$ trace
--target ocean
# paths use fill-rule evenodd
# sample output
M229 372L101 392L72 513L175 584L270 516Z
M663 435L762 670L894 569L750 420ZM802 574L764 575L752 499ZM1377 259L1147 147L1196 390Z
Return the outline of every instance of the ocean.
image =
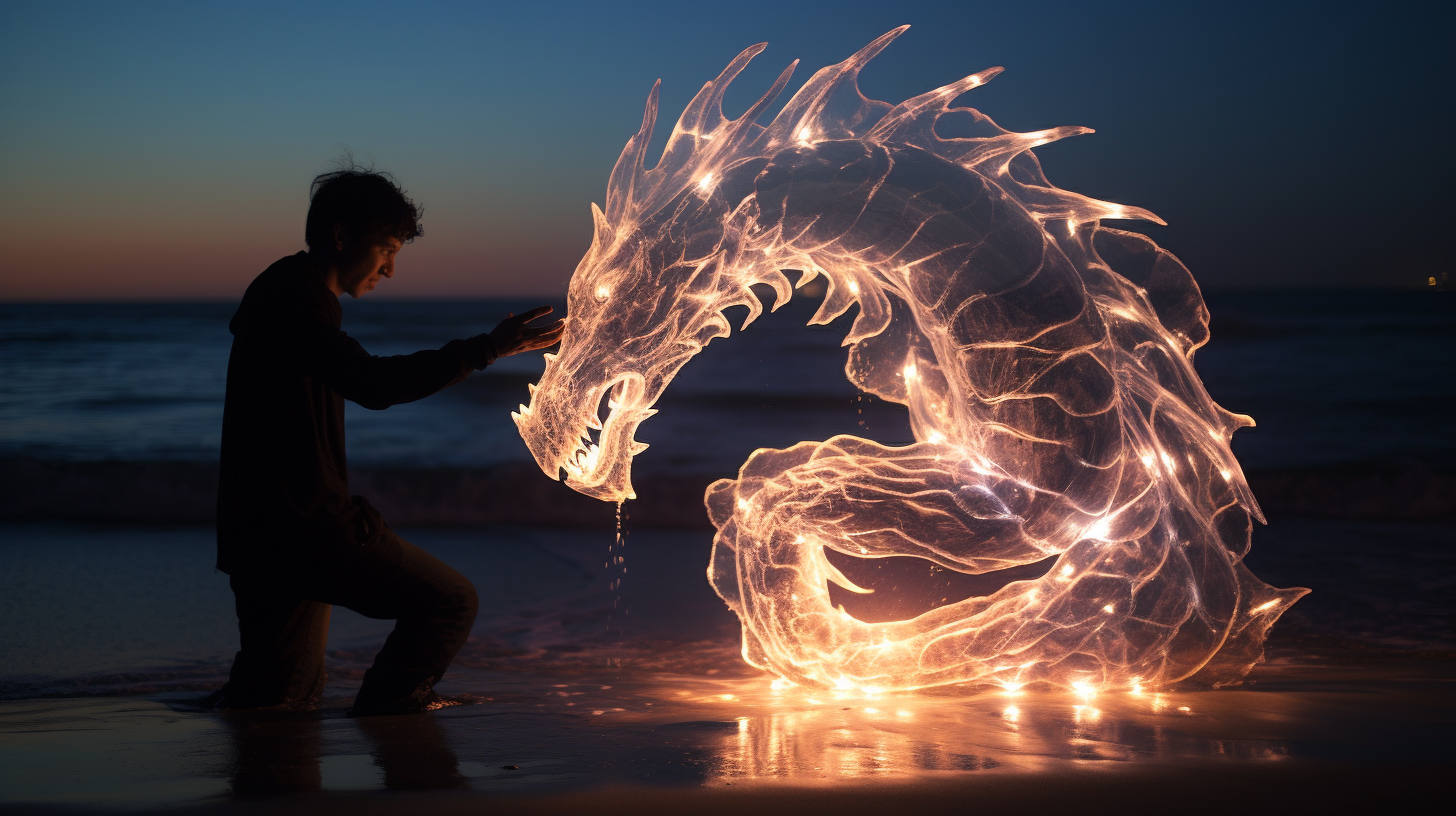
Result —
M1213 340L1196 354L1196 366L1213 398L1229 410L1254 416L1259 425L1235 435L1235 450L1247 471L1403 459L1442 467L1456 455L1456 300L1443 293L1374 291L1208 292ZM214 462L217 455L230 335L226 326L235 306L227 303L21 304L0 304L0 458L64 462ZM828 327L804 327L815 305L801 296L732 337L715 341L679 374L659 406L662 412L641 427L641 439L654 447L635 462L642 469L706 469L730 475L751 450L846 432L897 442L909 437L897 407L878 405L866 421L867 402L843 377L845 317ZM530 458L508 417L543 367L539 353L512 356L435 397L379 412L348 404L348 460L357 466L480 467ZM526 301L345 301L345 329L375 355L407 353L489 330L505 314L535 305Z

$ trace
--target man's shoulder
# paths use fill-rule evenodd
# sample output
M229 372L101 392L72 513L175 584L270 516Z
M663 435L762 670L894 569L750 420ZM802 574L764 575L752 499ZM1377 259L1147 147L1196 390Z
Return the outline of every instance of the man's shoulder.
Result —
M304 251L277 260L255 278L246 291L231 326L234 334L246 326L300 323L321 323L337 326L342 314L337 300L324 284L317 268Z
M264 296L305 297L329 293L317 268L306 252L298 252L275 261L254 279L245 293L245 298Z

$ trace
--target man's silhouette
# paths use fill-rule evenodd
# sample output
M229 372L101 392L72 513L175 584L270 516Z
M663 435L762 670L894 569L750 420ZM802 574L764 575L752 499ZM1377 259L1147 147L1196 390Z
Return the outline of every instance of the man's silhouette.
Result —
M526 324L552 310L545 306L501 322L492 332L409 355L375 358L341 330L340 296L361 297L395 272L395 258L402 245L420 234L419 211L389 177L352 168L316 177L305 228L308 250L279 260L257 277L248 288L230 326L234 339L229 363L222 439L218 510L218 567L231 576L242 643L218 706L226 708L313 705L320 697L325 678L323 662L331 605L337 604L374 618L398 620L366 676L352 708L356 715L417 712L447 703L432 690L469 635L478 605L473 585L455 570L395 535L365 498L349 495L345 454L344 399L375 410L429 396L503 356L556 344L563 328L560 320L537 328Z

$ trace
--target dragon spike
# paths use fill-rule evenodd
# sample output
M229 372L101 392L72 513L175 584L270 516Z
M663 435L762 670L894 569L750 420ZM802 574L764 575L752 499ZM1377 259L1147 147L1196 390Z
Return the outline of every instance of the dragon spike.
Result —
M771 87L737 120L739 133L751 127L760 114L777 98L787 84L799 64L799 60L794 60L784 69Z
M793 286L783 272L775 268L770 268L766 274L762 275L758 282L769 286L775 291L775 299L770 311L776 311L792 298Z
M782 90L798 62L792 63L764 96L744 114L735 120L727 120L722 113L722 101L729 86L751 60L767 46L765 42L744 50L713 80L705 84L684 110L677 123L659 162L650 175L657 177L654 188L678 189L702 166L711 164L714 157L735 152L746 141L745 134L754 132L754 121ZM638 191L634 191L639 204L645 197Z
M722 112L721 103L727 87L751 60L766 47L768 43L759 43L744 50L713 80L706 82L685 108L679 118L664 154L664 160L678 149L682 136L687 135L706 138L725 121Z
M982 70L963 79L907 100L892 108L866 136L868 141L881 142L894 139L904 127L909 126L927 111L934 109L937 114L947 111L951 102L968 91L984 84L1004 71L1003 67L997 66Z
M1013 158L1033 148L1068 137L1092 133L1092 129L1079 126L1064 126L1026 133L1006 132L1001 135L980 140L975 149L959 159L960 163L968 169L990 164L988 174L999 175L1005 173Z
M863 106L876 107L858 91L857 78L860 69L894 40L910 27L906 25L889 31L843 62L822 69L814 74L784 107L768 127L767 139L775 143L787 143L793 140L802 127L818 124L826 107L836 91L846 86L853 87ZM878 107L887 110L889 106L878 102Z
M614 232L605 215L595 202L591 202L591 209L594 228L593 244L602 247L609 245L614 237Z
M706 100L706 108L703 113L712 115L715 121L713 123L715 127L725 121L722 111L722 101L730 84L752 60L767 47L768 43L762 42L751 46L740 52L718 77L706 85L700 93L711 92Z
M645 106L643 119L638 132L627 142L611 174L608 185L607 206L607 216L614 221L632 201L635 181L643 170L646 151L656 119L661 82L660 78L654 84L650 92Z

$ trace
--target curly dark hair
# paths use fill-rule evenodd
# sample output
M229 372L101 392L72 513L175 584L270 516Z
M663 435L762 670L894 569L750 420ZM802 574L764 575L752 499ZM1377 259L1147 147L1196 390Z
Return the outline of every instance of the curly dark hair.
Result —
M332 254L335 227L342 224L350 241L368 244L392 237L407 243L424 233L420 221L423 210L410 199L391 175L355 166L351 163L341 169L321 174L314 178L310 190L311 202L306 221L305 240L310 249Z

